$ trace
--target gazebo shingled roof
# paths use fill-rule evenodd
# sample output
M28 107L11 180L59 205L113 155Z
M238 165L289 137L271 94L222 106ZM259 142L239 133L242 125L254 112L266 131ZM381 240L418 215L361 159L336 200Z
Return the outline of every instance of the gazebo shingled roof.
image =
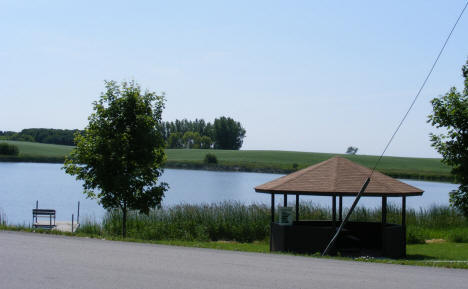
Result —
M256 192L276 194L322 195L323 196L353 196L357 194L372 171L368 168L355 163L345 158L336 156L332 158L290 174L271 181L259 186L255 187ZM363 195L364 196L386 196L390 197L409 196L417 196L422 195L423 191L417 188L385 175L379 172L375 171Z

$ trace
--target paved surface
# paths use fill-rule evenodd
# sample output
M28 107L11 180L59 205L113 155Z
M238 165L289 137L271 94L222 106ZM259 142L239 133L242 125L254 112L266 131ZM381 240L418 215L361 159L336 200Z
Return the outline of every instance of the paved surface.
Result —
M247 253L120 242L58 236L52 236L28 233L0 232L0 288L10 289L21 288L182 288L269 288L389 288L393 289L400 288L468 288L468 270L462 270L328 260L284 255Z

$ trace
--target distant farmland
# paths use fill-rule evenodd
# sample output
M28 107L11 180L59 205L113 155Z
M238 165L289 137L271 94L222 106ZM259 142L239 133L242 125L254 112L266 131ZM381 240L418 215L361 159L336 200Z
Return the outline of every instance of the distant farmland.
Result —
M173 168L202 169L236 171L268 172L275 173L288 173L322 161L336 155L340 155L365 166L372 167L378 157L366 155L346 155L340 154L280 151L240 150L242 151L222 150L180 149L166 149L168 159L166 167ZM378 170L393 177L417 179L448 181L453 180L448 166L441 164L440 159L432 158L383 157ZM74 147L67 146L15 141L6 141L19 147L20 153L19 157L0 156L0 161L33 162L48 162L59 163L63 162L64 158ZM207 153L214 153L218 160L218 165L204 165L203 160Z

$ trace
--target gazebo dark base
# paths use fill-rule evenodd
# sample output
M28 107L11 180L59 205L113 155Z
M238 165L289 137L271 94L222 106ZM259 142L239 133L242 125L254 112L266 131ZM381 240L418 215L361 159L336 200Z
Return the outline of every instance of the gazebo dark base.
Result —
M345 226L335 246L330 252L332 255L339 253L343 256L380 256L392 258L401 258L406 256L406 246L402 226L394 224L387 224L383 227L382 223L374 222L348 222ZM331 221L296 221L291 225L281 225L277 223L271 223L271 251L278 251L311 254L324 251L336 230ZM340 226L338 221L335 226Z

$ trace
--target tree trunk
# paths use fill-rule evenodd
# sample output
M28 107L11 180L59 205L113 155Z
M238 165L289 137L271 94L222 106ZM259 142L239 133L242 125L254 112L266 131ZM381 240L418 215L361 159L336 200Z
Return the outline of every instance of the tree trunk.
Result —
M122 208L122 214L123 212L122 216L123 220L122 218L122 237L125 238L126 238L126 229L127 213L127 207L125 202L124 205Z

